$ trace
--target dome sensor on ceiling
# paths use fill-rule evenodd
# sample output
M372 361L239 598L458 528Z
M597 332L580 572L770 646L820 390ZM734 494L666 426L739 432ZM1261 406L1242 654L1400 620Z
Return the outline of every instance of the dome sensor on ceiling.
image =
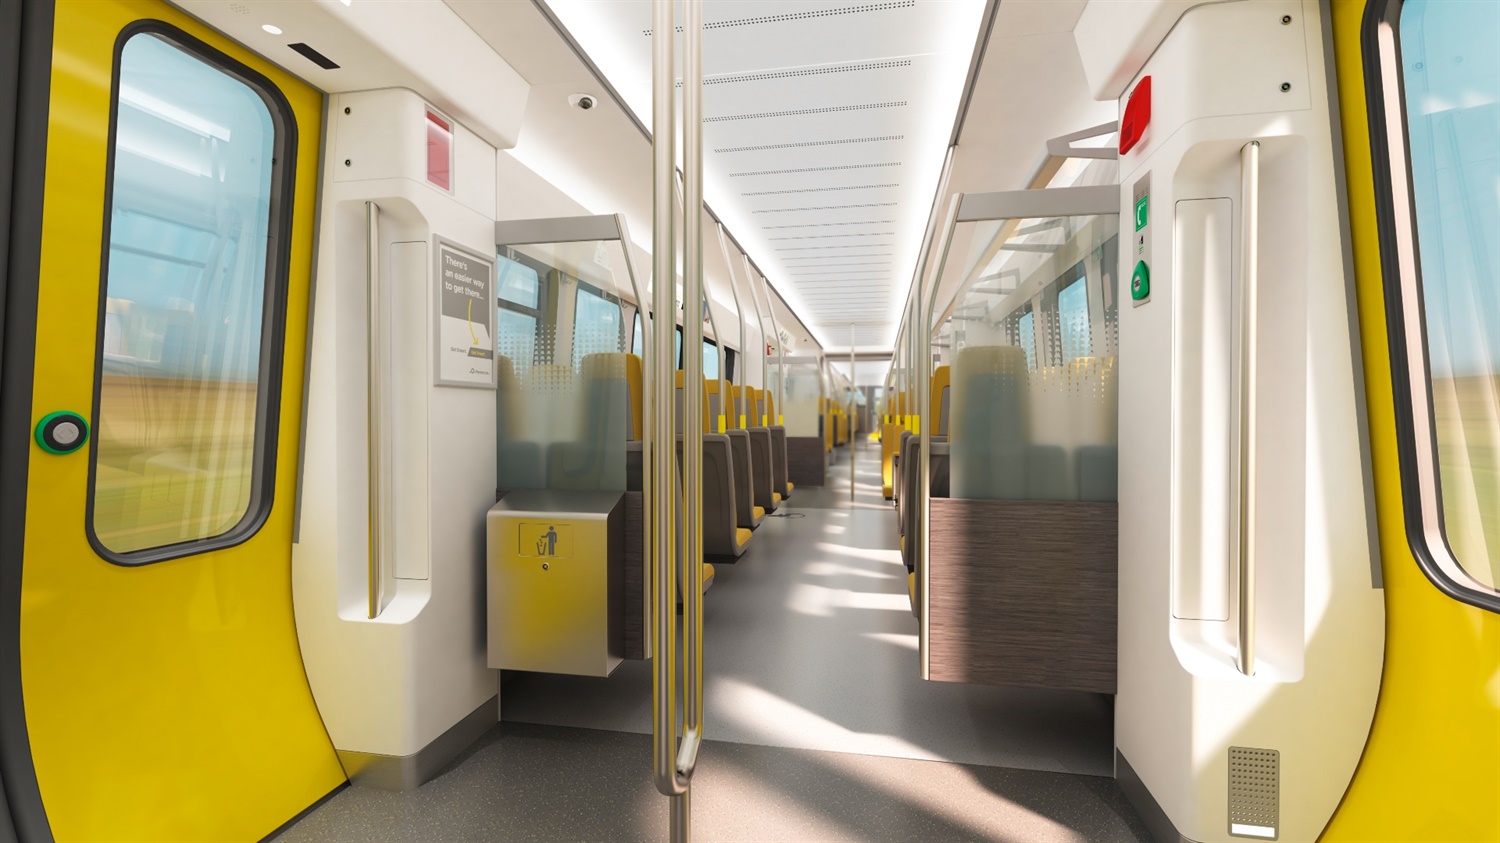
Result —
M570 105L581 110L589 110L595 107L597 103L597 99L592 95L579 93L571 95L567 98Z

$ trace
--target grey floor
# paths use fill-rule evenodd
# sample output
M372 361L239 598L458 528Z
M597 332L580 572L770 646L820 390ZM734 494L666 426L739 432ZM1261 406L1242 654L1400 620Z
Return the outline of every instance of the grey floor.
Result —
M705 597L705 721L709 737L729 742L1105 776L1112 776L1112 706L1103 695L925 682L919 678L917 620L911 613L894 512L881 497L877 446L858 451L856 494L851 504L847 455L829 470L828 487L798 489L780 510L756 531L750 550L737 564L716 566L716 582ZM510 721L650 733L651 667L649 662L625 662L609 679L508 673L501 690L503 720Z
M694 783L695 837L705 840L908 840L1089 841L1150 839L1112 780L1112 712L1109 698L1093 695L930 683L917 678L917 627L909 606L893 512L879 493L878 448L858 452L854 501L850 501L847 456L830 468L828 487L801 489L757 531L750 552L735 566L722 566L705 600L705 743ZM501 692L503 722L436 779L414 792L399 795L349 787L278 838L282 841L647 840L666 838L666 802L650 784L650 664L626 661L609 679L507 673Z

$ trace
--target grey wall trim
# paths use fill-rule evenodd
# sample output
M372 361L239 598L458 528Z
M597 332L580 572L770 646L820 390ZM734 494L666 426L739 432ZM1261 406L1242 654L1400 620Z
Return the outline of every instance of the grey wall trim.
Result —
M339 750L337 754L348 778L356 786L389 791L411 791L431 779L470 745L499 721L499 698L497 693L416 753L403 757Z
M1116 752L1116 779L1125 796L1158 843L1197 843L1179 832L1123 755L1117 747Z
M1365 501L1367 536L1370 558L1372 588L1383 589L1383 575L1368 415L1368 407L1362 351L1361 327L1352 246L1352 228L1349 215L1347 178L1339 99L1339 91L1330 3L1319 3L1319 10L1332 145L1332 156L1346 298L1347 316L1350 334L1352 371L1358 442Z
M26 520L26 491L31 444L31 410L33 382L54 19L53 0L19 3L19 29L15 113L22 117L14 134L14 157L7 160L14 178L9 196L10 224L3 284L4 306L0 358L0 778L15 839L36 843L50 843L53 838L40 795L26 725L20 663L20 608Z
M957 145L973 98L978 74L981 69L993 31L999 7L999 0L988 0L981 19L981 30L977 37L964 87L961 103L956 115L948 147ZM934 203L938 202L935 196Z
M0 388L4 383L4 331L5 293L8 274L10 228L17 102L20 86L20 63L22 6L19 0L4 0L0 5ZM4 769L0 769L0 843L16 843L17 839L5 795Z
M603 240L622 240L618 219L613 215L598 215L495 222L495 242L497 246L558 243Z

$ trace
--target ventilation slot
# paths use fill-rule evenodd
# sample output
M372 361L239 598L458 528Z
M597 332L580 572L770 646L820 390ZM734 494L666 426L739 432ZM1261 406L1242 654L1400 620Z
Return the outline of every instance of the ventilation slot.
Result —
M857 221L815 224L799 224L768 226L763 226L763 230L797 229L816 227L859 225L893 224L897 221L893 220L873 220L871 221Z
M810 239L830 239L856 237L883 236L890 236L895 234L894 230L885 232L855 233L824 235L793 236L789 237L773 237L768 239L772 241L803 240Z
M705 77L703 81L704 86L713 85L798 78L862 71L905 68L911 66L911 60L890 60L892 61L865 62L852 64L832 65L792 70ZM682 83L679 79L676 86L681 87Z
M901 0L897 2L886 2L777 15L771 15L704 23L703 30L709 30L733 28L766 24L807 20L819 18L913 8L916 0ZM645 28L643 35L649 37L653 30ZM680 33L684 31L679 25L675 30Z
M891 135L860 138L827 140L724 148L715 148L714 153L728 153L773 150L794 148L880 142L904 140L904 135Z
M292 49L325 70L338 69L340 66L318 51L304 43L295 43L287 45Z
M851 244L849 245L834 245L818 246L796 247L777 247L775 251L793 251L816 250L851 249L858 249L874 247L888 247L894 244Z
M889 102L825 107L815 108L711 117L702 119L704 123L711 123L744 120L748 120L833 113L859 111L877 109L906 107L907 101L893 101Z
M241 15L248 15L251 13L251 9L243 3L231 3L228 8L234 12Z
M892 256L892 253L871 253L869 254L829 256L790 256L783 259L783 261L824 260L829 260L837 257L840 261L859 258L886 257ZM819 265L804 264L794 266L794 268L808 268ZM819 264L825 266L832 264ZM888 260L883 263L890 263Z
M1231 835L1269 840L1278 839L1279 815L1279 751L1267 749L1229 747L1229 791L1228 810Z
M824 192L856 190L898 188L899 184L892 183L890 184L856 185L846 186L834 186L815 188L791 189L768 191L747 192L740 194L747 197L754 196L793 194L816 192Z
M755 214L814 211L879 207L893 207L898 203L892 202L885 203L875 203L834 206L818 206L798 208L776 209L757 210L751 212Z
M754 171L729 174L732 178L741 177L807 173L863 169L896 167L901 166L901 162L889 162L887 163L878 163L858 164L775 170Z

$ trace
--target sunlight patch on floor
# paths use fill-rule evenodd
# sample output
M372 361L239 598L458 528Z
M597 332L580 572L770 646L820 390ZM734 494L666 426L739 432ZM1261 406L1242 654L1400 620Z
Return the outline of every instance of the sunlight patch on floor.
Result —
M706 693L714 700L713 711L734 721L742 730L756 736L755 742L794 748L826 749L833 745L840 752L875 755L888 755L925 760L946 760L921 747L895 736L855 732L764 689L732 677L710 678Z
M874 632L863 632L861 636L874 640L895 645L915 652L919 650L919 636L915 634Z

